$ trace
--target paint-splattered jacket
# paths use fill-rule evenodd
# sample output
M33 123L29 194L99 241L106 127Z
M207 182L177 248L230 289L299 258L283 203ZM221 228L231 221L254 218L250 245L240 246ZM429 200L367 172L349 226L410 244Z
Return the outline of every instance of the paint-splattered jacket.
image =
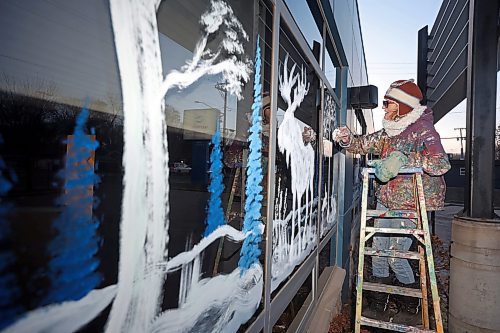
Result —
M415 167L420 166L424 169L423 184L427 211L443 209L446 186L443 175L451 168L449 161L440 141L440 137L433 125L433 114L431 109L425 108L419 117L398 134L389 135L387 130L383 129L372 134L352 138L351 143L347 150L353 153L364 154L372 153L379 155L382 160L393 151L400 151L409 157L408 167ZM414 209L413 187L411 175L399 175L388 182L377 185L377 196L381 203L391 209Z

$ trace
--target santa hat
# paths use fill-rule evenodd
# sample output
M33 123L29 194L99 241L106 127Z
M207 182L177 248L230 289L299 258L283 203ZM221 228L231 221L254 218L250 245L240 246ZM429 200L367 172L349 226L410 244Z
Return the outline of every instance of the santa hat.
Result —
M407 114L415 108L420 106L420 102L423 98L423 94L417 84L415 84L413 78L408 80L399 80L392 83L386 93L384 98L396 101L399 105L399 110L398 115L403 116Z

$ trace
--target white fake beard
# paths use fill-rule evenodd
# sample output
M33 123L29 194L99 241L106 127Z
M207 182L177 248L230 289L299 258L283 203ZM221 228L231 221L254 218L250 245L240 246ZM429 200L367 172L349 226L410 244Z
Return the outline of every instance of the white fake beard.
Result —
M382 122L383 127L390 138L397 135L404 131L407 127L417 121L423 114L427 107L420 105L416 107L406 115L402 117L395 120L389 120L383 119Z

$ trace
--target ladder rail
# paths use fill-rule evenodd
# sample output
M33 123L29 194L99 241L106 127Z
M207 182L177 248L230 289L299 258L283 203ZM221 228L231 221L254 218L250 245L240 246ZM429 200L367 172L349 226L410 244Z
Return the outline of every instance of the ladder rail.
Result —
M361 325L362 300L363 280L364 259L365 253L364 254L365 246L367 210L368 184L369 175L369 171L364 168L363 177L362 202L361 218L360 225L360 244L358 256L358 269L356 289L356 302L355 333L360 333Z
M436 328L437 333L444 333L443 327L440 304L440 299L439 294L437 288L437 284L435 272L434 261L428 222L423 188L423 184L421 175L417 175L417 189L419 197L420 213L422 220L422 224L424 231L425 249L427 260L427 266L429 275L433 305Z
M421 242L418 246L419 260L420 284L422 296L422 313L421 311L422 319L422 323L425 329L430 329L429 316L429 308L427 296L427 275L425 259L425 252ZM415 207L417 212L420 210L420 206L417 185L417 178L419 175L415 174L413 177L413 187ZM420 215L418 215L417 222L417 228L422 229L422 220Z

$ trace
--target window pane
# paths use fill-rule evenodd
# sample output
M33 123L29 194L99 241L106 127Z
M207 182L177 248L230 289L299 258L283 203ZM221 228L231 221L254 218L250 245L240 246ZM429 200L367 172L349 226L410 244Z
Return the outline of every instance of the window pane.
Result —
M318 196L317 188L318 150L316 140L316 133L318 133L318 100L320 83L313 70L308 64L301 51L296 48L297 44L286 26L282 26L280 34L280 98L278 102L277 119L278 132L277 136L275 204L275 213L273 225L273 245L272 284L271 289L275 290L309 254L317 244L317 204Z
M118 251L122 198L123 170L122 166L124 122L122 100L109 5L104 1L36 1L0 2L0 139L0 281L2 296L0 304L0 330L17 321L26 325L48 325L44 330L76 330L87 323L88 330L102 330L107 317L98 315L111 304L118 275ZM67 307L62 307L65 317L59 317L47 307L64 301L76 305L89 302L88 294L100 300L99 304L87 303L92 310L83 322L74 319L81 316ZM34 323L29 311L37 311L46 315ZM62 320L54 322L55 316Z
M312 13L308 3L305 1L285 0L286 4L304 37L312 50L314 40L322 45L322 19L318 26L318 24L315 19Z
M337 119L339 107L330 93L325 89L323 120L323 132L324 136L323 141L324 148L322 168L321 202L322 202L321 208L322 212L321 216L320 233L321 238L326 235L331 228L337 223L337 197L338 185L336 180L338 179L337 175L338 169L334 155L335 144L333 138L333 131L337 126Z
M265 196L263 190L267 168L267 140L261 138L262 126L259 120L263 109L252 110L254 87L249 82L257 42L252 34L254 2L228 1L228 7L211 7L209 1L186 1L175 0L162 2L158 15L163 72L174 77L179 72L183 75L166 94L166 103L170 174L169 253L170 261L189 259L167 274L164 306L170 319L187 316L186 311L192 311L197 315L182 323L183 330L191 330L193 324L211 331L215 328L237 327L247 322L261 304L263 281L261 259L264 255L261 245ZM268 40L259 40L260 60L269 59ZM269 21L269 9L262 4L260 8L260 23ZM164 325L166 331L178 329L175 320ZM222 17L221 25L214 30L212 17ZM227 67L234 66L234 72L217 69L217 65ZM262 36L270 35L265 25L261 24ZM248 307L234 307L236 302L248 302ZM183 81L188 81L196 77L192 85L185 87ZM261 129L249 135L250 126ZM256 144L265 144L261 152L256 149ZM256 233L245 237L247 232ZM218 314L206 316L207 312ZM247 199L251 204L245 206ZM199 56L203 59L196 63Z

